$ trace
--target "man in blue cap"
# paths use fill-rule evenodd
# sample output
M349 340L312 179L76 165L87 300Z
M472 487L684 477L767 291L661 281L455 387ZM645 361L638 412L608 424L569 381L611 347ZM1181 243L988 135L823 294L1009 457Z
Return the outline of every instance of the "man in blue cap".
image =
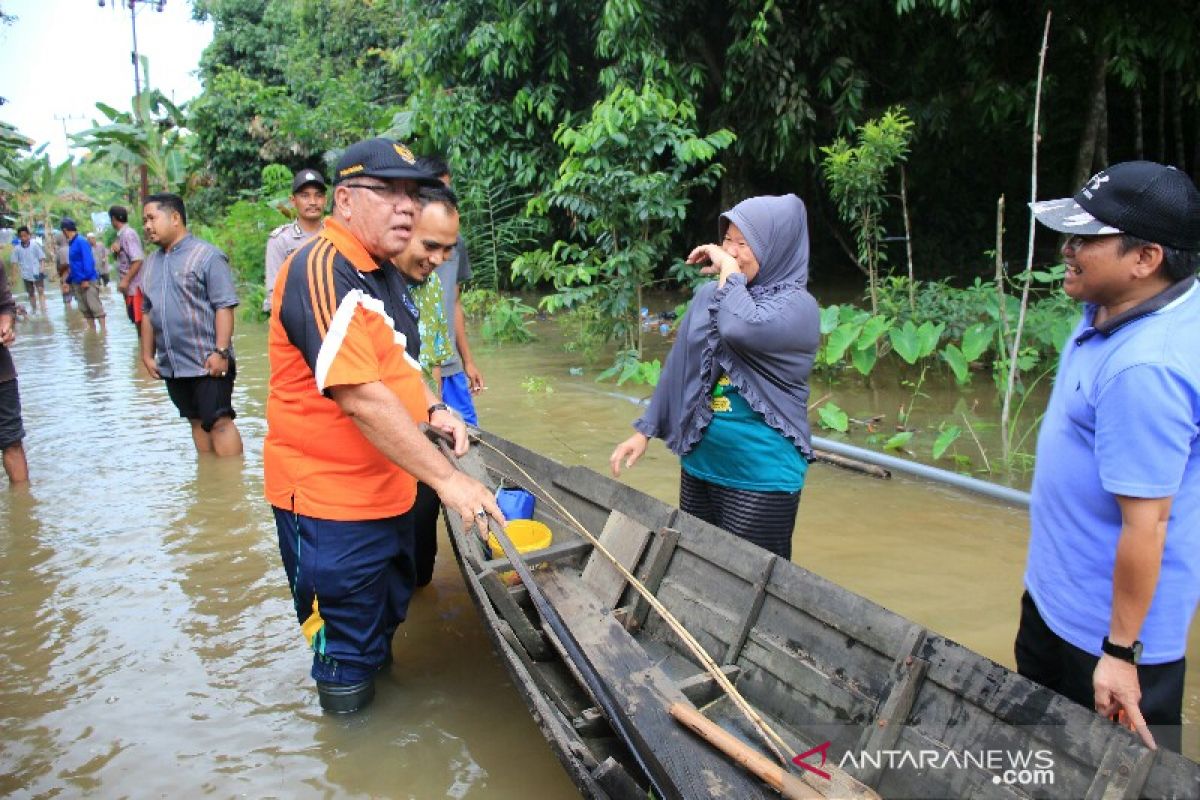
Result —
M1186 175L1171 167L1138 160L1114 165L1096 174L1074 197L1031 204L1037 221L1068 236L1061 250L1066 264L1064 291L1084 304L1083 318L1064 347L1053 392L1040 429L1030 511L1031 535L1020 626L1015 645L1018 672L1136 730L1146 744L1179 750L1187 632L1200 596L1200 347L1200 296L1196 276L1200 246L1200 193Z

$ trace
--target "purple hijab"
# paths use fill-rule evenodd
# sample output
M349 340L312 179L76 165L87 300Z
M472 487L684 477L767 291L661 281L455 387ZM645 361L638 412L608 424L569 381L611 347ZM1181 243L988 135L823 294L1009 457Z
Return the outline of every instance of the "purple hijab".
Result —
M634 424L635 429L651 438L662 438L671 452L683 456L699 442L712 417L709 394L722 372L728 375L750 407L764 418L767 424L792 441L808 459L812 456L811 433L807 417L808 379L819 343L819 310L816 302L807 290L809 243L805 205L796 195L763 196L746 199L720 217L719 233L722 240L730 222L738 227L759 263L759 272L750 286L742 274L732 274L720 290L714 280L698 289L680 328L646 412Z

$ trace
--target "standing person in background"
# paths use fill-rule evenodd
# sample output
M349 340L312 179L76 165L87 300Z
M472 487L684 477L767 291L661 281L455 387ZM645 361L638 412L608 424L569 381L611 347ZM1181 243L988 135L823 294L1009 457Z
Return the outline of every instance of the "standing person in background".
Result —
M110 220L117 232L117 237L111 246L111 252L117 256L118 268L118 291L123 295L128 318L138 327L142 317L142 270L144 253L140 237L128 223L128 210L119 204L109 208Z
M445 288L436 269L453 257L459 238L459 218L456 199L450 188L440 185L435 187L423 187L418 198L419 211L409 243L394 262L405 278L418 309L421 347L419 359L423 369L433 380L435 393L441 391L440 366L455 357L445 309ZM415 540L416 586L424 586L431 582L437 551L437 518L441 506L436 493L429 485L419 482L412 512ZM444 401L436 406L447 407Z
M317 170L305 169L297 173L293 179L291 201L296 212L296 220L279 226L270 233L265 250L265 294L262 310L269 313L275 281L283 262L305 242L322 229L326 206L327 186L322 175Z
M93 331L98 321L101 332L106 330L105 317L106 313L99 296L98 280L92 248L84 237L79 236L76 224L72 218L64 218L59 225L69 243L68 250L69 267L68 280L73 289L81 312Z
M189 421L196 451L224 456L241 454L243 447L232 404L232 390L237 371L233 346L234 310L238 302L231 269L224 254L218 248L191 235L187 228L185 206L179 195L165 193L148 196L142 213L147 239L161 248L149 256L144 267L141 337L142 360L152 377L165 379L166 388L181 417Z
M720 244L700 245L688 255L687 264L708 264L700 274L720 274L717 280L699 287L683 320L646 412L633 424L637 432L616 447L609 460L614 477L641 458L650 438L663 438L669 449L681 457L680 509L790 560L795 520L812 450L808 416L809 376L819 343L819 309L808 290L809 238L805 205L796 195L748 198L719 217Z
M99 242L95 233L90 231L86 236L89 245L92 249L95 267L101 286L107 286L109 281L107 251L103 244Z
M40 243L32 240L30 229L23 225L18 230L18 242L13 249L11 261L18 266L25 288L30 300L31 311L35 314L40 304L43 313L47 311L44 287L45 277L43 270L47 255Z
M453 354L450 360L441 365L441 397L443 402L460 414L467 423L478 426L478 420L473 397L485 388L484 380L473 359L466 331L465 316L461 303L461 285L472 277L465 243L459 234L453 252L435 269L444 289L445 314L450 326L450 346ZM451 173L446 161L436 156L419 159L421 168L437 177L447 188L451 188Z
M16 371L9 349L15 338L14 326L16 307L9 285L6 270L0 268L0 447L4 469L11 486L28 482L28 469L23 446L24 433ZM27 237L29 232L27 228L22 228Z
M58 278L63 301L65 306L70 306L72 298L72 290L68 279L70 267L69 262L69 248L67 240L62 231L53 232L54 249L56 261Z
M1042 224L1069 237L1062 248L1065 294L1083 303L1083 317L1061 351L1058 373L1039 431L1030 506L1030 540L1015 653L1019 673L1104 716L1120 718L1147 743L1180 751L1188 633L1200 596L1200 300L1195 271L1200 264L1200 191L1182 171L1150 161L1116 163L1091 178L1073 197L1032 203L1033 216Z

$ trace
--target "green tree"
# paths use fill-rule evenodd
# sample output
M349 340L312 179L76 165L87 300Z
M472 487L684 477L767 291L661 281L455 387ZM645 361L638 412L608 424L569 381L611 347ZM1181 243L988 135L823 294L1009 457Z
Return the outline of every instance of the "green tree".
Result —
M889 171L907 156L913 125L902 108L892 108L877 120L869 121L858 130L856 147L840 136L832 145L820 148L824 155L822 169L841 218L854 230L860 262L867 268L872 315L877 314L879 307L878 286L880 265L886 262L886 255L882 248L885 231L881 219L887 204L887 190Z
M643 289L649 285L687 212L691 190L712 187L720 176L720 166L710 162L735 139L726 129L702 136L696 132L695 111L689 103L670 100L651 82L638 89L620 85L595 106L589 119L577 126L562 125L554 137L566 154L553 187L544 195L529 202L532 213L549 214L552 208L566 213L574 234L549 248L523 255L513 266L514 273L532 281L551 281L556 291L541 302L548 311L590 305L608 325L607 337L620 339L626 349L641 353L641 328L639 317Z

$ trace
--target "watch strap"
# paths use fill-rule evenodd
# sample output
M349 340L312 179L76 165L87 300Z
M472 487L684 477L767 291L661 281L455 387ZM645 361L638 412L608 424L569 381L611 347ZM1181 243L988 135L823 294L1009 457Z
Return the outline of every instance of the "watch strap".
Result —
M439 402L434 404L430 406L427 411L427 417L431 418L433 413L440 410L443 411L450 411L449 407L444 403Z
M1106 635L1103 640L1101 649L1103 653L1131 664L1137 665L1139 661L1142 647L1140 641L1134 641L1131 646L1122 646L1112 643Z

